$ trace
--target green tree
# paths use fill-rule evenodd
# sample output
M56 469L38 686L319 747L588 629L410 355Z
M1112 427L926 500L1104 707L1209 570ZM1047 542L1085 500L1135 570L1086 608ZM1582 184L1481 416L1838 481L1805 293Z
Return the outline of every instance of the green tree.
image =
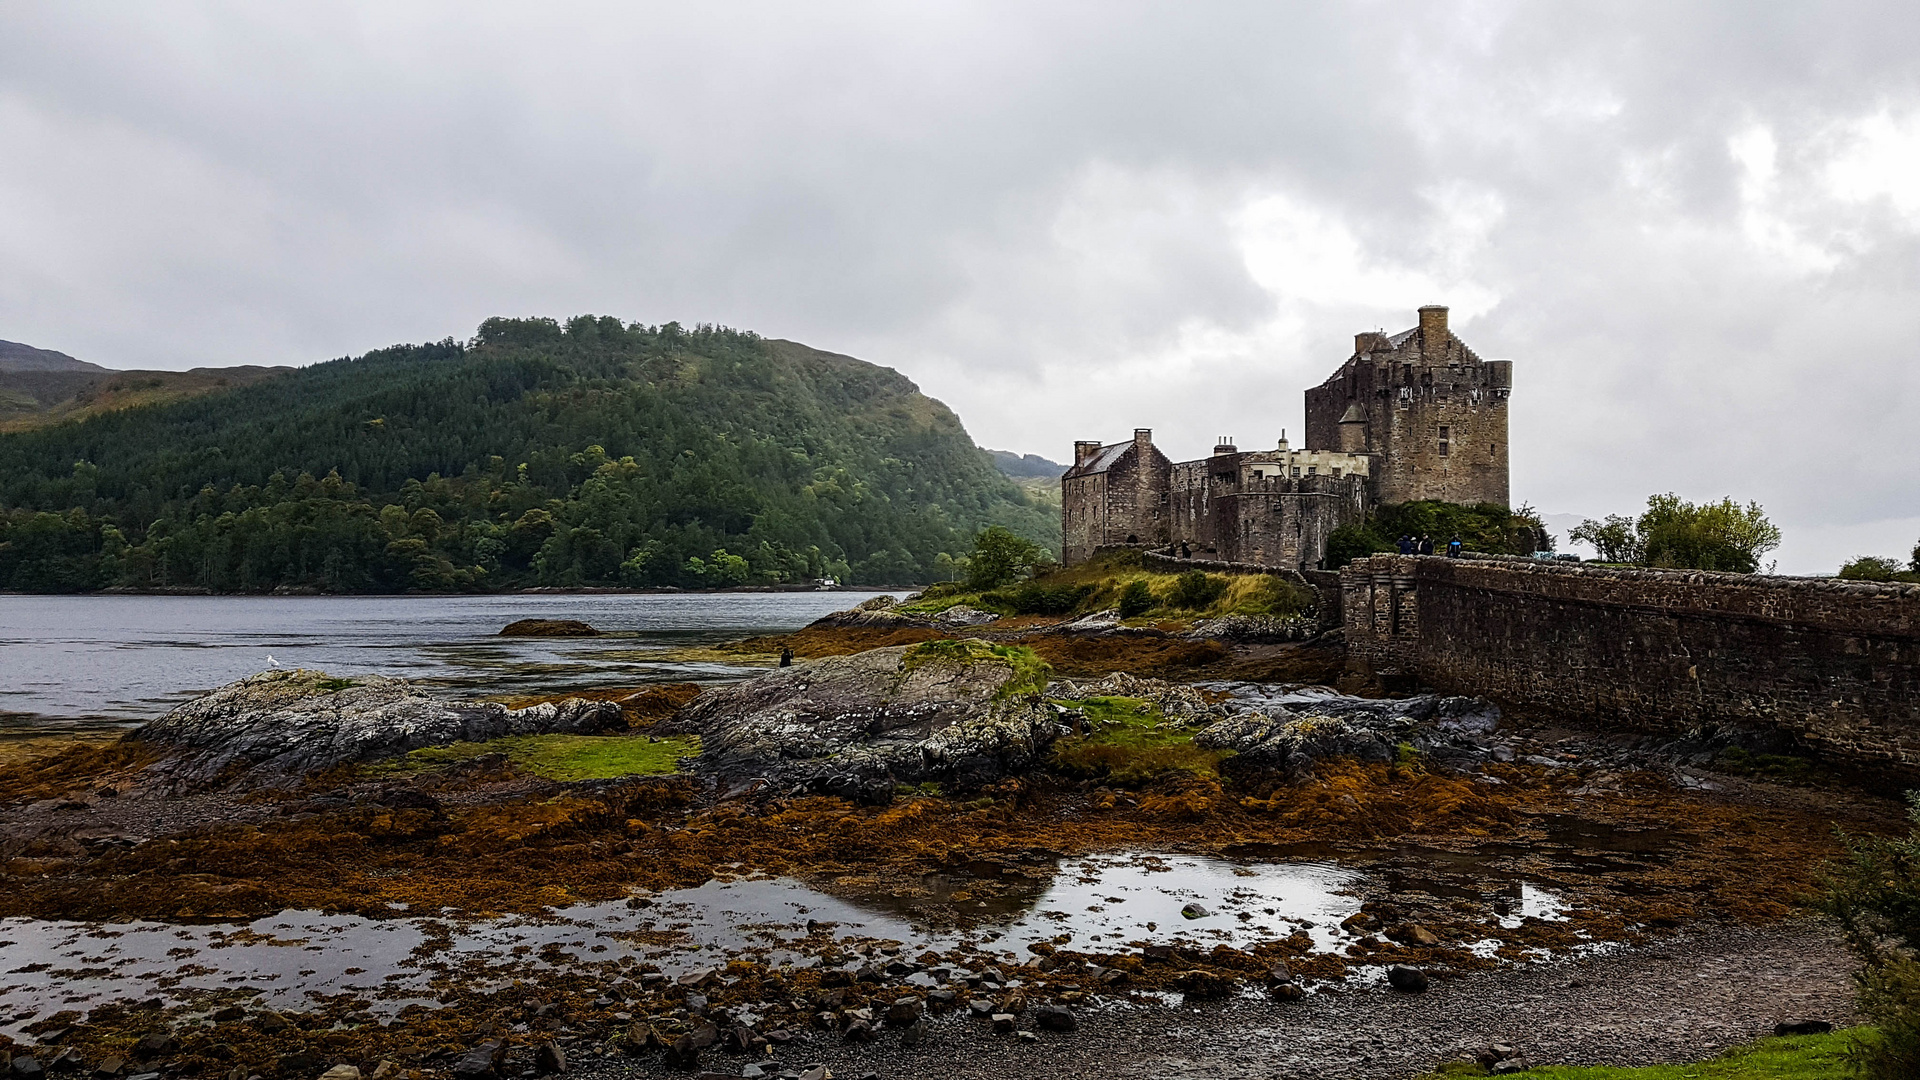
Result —
M1591 544L1597 551L1600 561L1615 563L1637 563L1642 561L1643 549L1633 518L1617 515L1610 515L1599 521L1587 519L1569 533L1571 539Z
M1846 857L1826 867L1821 908L1838 922L1848 943L1864 964L1857 978L1857 994L1862 1011L1874 1022L1876 1030L1856 1044L1855 1063L1869 1080L1902 1080L1920 1075L1920 792L1909 792L1911 831L1904 837L1850 837Z
M991 526L976 534L969 561L967 585L977 590L993 589L1030 576L1045 560L1045 552L1032 542L1001 526Z
M1650 496L1647 509L1635 524L1642 550L1642 561L1651 566L1745 573L1757 572L1760 557L1780 545L1781 531L1768 521L1760 504L1752 501L1743 508L1730 498L1697 506L1671 494Z

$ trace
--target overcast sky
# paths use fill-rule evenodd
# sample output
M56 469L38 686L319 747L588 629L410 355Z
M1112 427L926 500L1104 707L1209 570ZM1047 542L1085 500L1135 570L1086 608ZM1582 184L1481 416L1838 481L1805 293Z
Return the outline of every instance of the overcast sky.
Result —
M956 409L980 444L1067 459L1074 438L1118 439L1145 425L1175 459L1203 454L1218 434L1258 447L1302 428L1302 392L1347 358L1355 330L1408 328L1420 303L1450 304L1455 330L1484 357L1514 359L1513 495L1549 513L1634 512L1651 492L1759 500L1786 532L1781 571L1830 572L1848 554L1904 554L1920 534L1920 8L1889 3L1420 3L594 4L0 3L0 335L119 368L305 363L400 342L467 336L488 315L605 313L643 322L724 323L894 366Z

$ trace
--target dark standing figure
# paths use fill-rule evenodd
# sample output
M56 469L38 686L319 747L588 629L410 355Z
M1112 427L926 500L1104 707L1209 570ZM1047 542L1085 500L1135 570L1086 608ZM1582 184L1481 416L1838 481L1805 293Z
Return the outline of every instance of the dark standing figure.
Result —
M1419 546L1419 554L1429 556L1433 555L1435 551L1434 542L1430 536L1423 535L1420 539Z
M1180 545L1180 557L1184 560L1190 560L1192 553L1190 543L1183 541Z
M779 663L779 667L790 667L794 658L793 650L787 646L783 646L780 654Z
M1462 550L1462 540L1456 535L1449 540L1447 547L1447 554L1449 557L1456 558L1460 557Z
M1410 536L1403 534L1399 539L1397 543L1398 553L1402 555L1412 554L1412 544Z

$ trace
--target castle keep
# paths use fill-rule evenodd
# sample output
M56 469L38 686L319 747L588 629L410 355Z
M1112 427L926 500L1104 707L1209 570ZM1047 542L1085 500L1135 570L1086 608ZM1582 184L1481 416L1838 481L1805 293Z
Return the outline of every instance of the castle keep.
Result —
M1423 500L1509 505L1507 407L1511 386L1511 361L1483 360L1448 330L1446 307L1421 307L1417 326L1397 334L1356 334L1354 354L1320 386L1306 390L1306 446L1292 449L1283 434L1275 449L1242 451L1225 438L1205 460L1173 463L1153 445L1150 429L1136 429L1132 440L1120 443L1076 442L1073 464L1063 476L1063 561L1075 565L1103 546L1171 547L1181 556L1299 570L1319 567L1332 530L1365 517L1374 505Z

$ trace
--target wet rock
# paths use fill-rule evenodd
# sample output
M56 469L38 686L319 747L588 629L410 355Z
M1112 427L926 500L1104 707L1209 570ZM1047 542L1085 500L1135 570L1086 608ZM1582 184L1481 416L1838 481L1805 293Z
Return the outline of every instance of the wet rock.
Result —
M1013 1014L998 1013L991 1016L992 1029L995 1034L1009 1034L1014 1032L1017 1018Z
M155 745L169 755L148 772L188 787L224 783L236 788L288 787L309 773L345 764L382 760L419 748L517 735L561 732L583 734L625 729L626 721L618 705L575 698L514 710L494 702L443 702L430 698L405 681L375 676L336 680L316 670L273 670L245 678L181 706L128 736L129 740ZM234 768L244 769L239 779L228 781Z
M230 1005L213 1010L209 1015L209 1019L218 1022L226 1022L237 1021L245 1018L247 1012L243 1007L236 1005Z
M517 637L565 637L598 636L603 632L582 621L569 619L551 619L531 618L519 620L509 624L500 631L498 636Z
M1290 968L1285 962L1277 961L1270 966L1266 976L1267 980L1270 984L1277 984L1291 982L1293 977Z
M1196 902L1191 902L1183 906L1180 913L1185 919L1194 920L1210 917L1211 911L1203 905Z
M42 1080L46 1072L45 1068L39 1060L33 1056L21 1055L12 1058L10 1064L10 1074L17 1080Z
M1386 937L1402 944L1419 947L1430 947L1440 944L1440 938L1424 926L1414 923L1404 923L1386 931Z
M1307 996L1306 990L1297 983L1289 981L1273 983L1268 989L1269 996L1278 1001L1297 1001L1302 1000Z
M337 1065L327 1070L320 1075L320 1080L361 1080L362 1073L358 1067L351 1065Z
M371 1075L371 1080L394 1080L402 1071L396 1062L382 1059L376 1066Z
M101 1060L94 1068L92 1075L97 1080L112 1080L122 1075L126 1069L126 1061L123 1057L116 1055L109 1055Z
M667 1047L663 1060L671 1068L691 1069L698 1065L703 1047L696 1044L693 1033L684 1033L673 1040Z
M827 793L865 804L891 801L895 784L938 781L966 791L1028 768L1043 755L1059 731L1051 710L1039 694L1045 678L1034 667L1017 665L985 641L967 640L885 648L774 671L708 692L654 730L663 734L700 734L704 743L699 767L722 774L761 776L793 791Z
M1173 984L1188 998L1199 1000L1214 1000L1229 997L1234 985L1226 977L1202 970L1190 970L1176 975Z
M849 1023L842 1034L845 1042L871 1042L874 1037L874 1031L870 1022L863 1019L856 1019Z
M1775 1037L1812 1035L1830 1033L1833 1029L1831 1022L1816 1020L1801 1020L1777 1023L1774 1028Z
M929 991L926 997L928 1006L936 1010L943 1010L951 1008L957 1003L958 996L954 990L942 988Z
M885 1020L887 1026L900 1027L907 1027L919 1021L925 1012L921 999L911 996L897 998L888 1009Z
M494 1039L483 1042L467 1051L454 1062L451 1072L455 1080L498 1080L502 1077L507 1055L507 1045L504 1040Z
M765 1048L769 1041L748 1025L736 1023L729 1028L724 1038L724 1049L732 1053L753 1053Z
M1394 989L1410 993L1424 992L1429 986L1429 978L1426 972L1418 968L1404 965L1393 965L1388 968L1387 980Z
M80 1071L85 1068L85 1062L80 1052L71 1046L60 1050L46 1063L46 1067L49 1072L60 1073L68 1073Z
M976 1017L982 1017L991 1016L995 1010L993 1001L985 999L972 999L969 1003L970 1014Z
M536 1073L543 1076L553 1075L566 1072L568 1065L564 1050L553 1042L544 1042L535 1049L534 1066Z
M1077 1019L1071 1010L1061 1005L1047 1004L1038 1007L1035 1011L1034 1022L1040 1029L1059 1032L1071 1032L1077 1030Z
M924 1019L920 1019L909 1025L903 1033L900 1045L904 1048L913 1048L923 1042L929 1030L928 1022Z
M1235 768L1283 772L1296 782L1309 774L1315 761L1340 757L1381 763L1395 761L1401 744L1409 742L1425 750L1451 749L1478 756L1478 749L1468 736L1490 729L1498 720L1498 707L1481 698L1425 696L1395 700L1383 700L1330 696L1306 703L1244 711L1212 724L1194 736L1194 743L1210 749L1235 752Z
M171 1054L175 1050L176 1042L171 1034L159 1032L145 1036L134 1044L131 1055L134 1060L143 1062Z

